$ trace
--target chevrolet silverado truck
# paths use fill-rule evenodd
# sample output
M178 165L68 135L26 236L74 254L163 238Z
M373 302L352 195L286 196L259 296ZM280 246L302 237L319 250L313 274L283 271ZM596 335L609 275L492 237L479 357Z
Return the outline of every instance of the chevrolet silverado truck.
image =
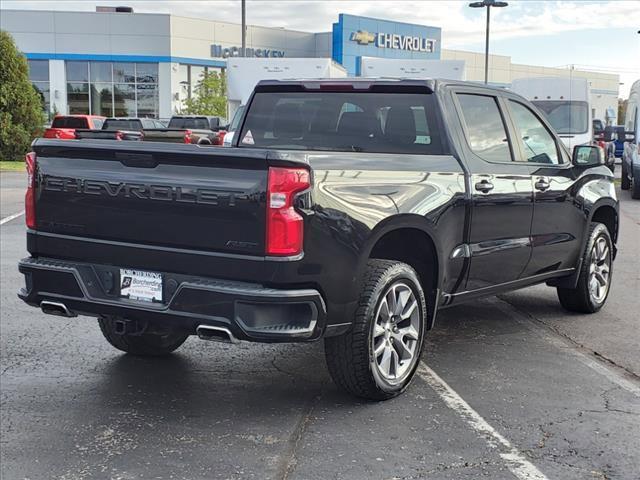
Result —
M52 315L96 317L106 340L118 349L136 355L165 355L177 349L190 335L222 342L305 342L323 339L329 371L337 384L353 394L368 399L388 399L406 390L418 366L426 335L442 308L540 283L556 288L561 305L569 311L594 313L603 307L610 291L619 220L614 180L599 147L581 144L570 153L540 113L523 98L511 92L468 83L437 80L340 80L260 81L251 97L230 148L214 149L191 145L132 142L37 140L27 158L29 184L26 195L27 246L30 255L18 264L26 283L18 294L26 303Z
M148 118L112 117L114 118L107 118L104 122L101 129L76 129L75 134L76 139L122 140L139 141L143 140L145 131L156 129L163 129L164 125L157 120Z
M145 140L150 141L174 143L182 143L204 145L222 145L223 134L224 132L223 124L225 120L215 116L178 115L171 117L167 128L159 128L145 131Z
M56 115L53 120L51 127L47 128L43 134L44 138L67 139L75 139L76 137L75 133L77 129L98 129L102 128L105 117L92 115Z

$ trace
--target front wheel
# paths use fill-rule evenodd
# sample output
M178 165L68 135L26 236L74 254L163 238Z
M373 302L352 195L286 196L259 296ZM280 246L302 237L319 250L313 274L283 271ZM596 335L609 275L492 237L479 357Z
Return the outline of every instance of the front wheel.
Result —
M612 277L613 245L609 231L604 224L593 222L590 227L590 231L579 276L577 285L575 289L561 288L556 289L561 304L564 308L570 311L584 313L595 313L603 307L609 294Z
M628 174L626 169L624 160L623 160L621 168L621 189L624 190L629 190L631 186L631 183L628 177Z
M408 265L396 261L371 259L368 263L358 306L351 331L340 336L325 338L325 353L329 371L335 383L350 393L371 400L384 400L397 396L408 387L417 369L423 344L426 321L426 300L416 272Z
M106 340L114 347L129 354L141 356L161 356L169 354L181 346L188 338L187 334L180 333L169 330L161 333L145 333L135 334L121 333L116 331L116 323L115 319L108 317L102 317L98 319L100 328Z

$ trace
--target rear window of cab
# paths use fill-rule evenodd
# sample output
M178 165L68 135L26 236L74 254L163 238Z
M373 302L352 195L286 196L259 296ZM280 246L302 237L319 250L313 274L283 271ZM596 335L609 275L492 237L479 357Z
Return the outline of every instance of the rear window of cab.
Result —
M249 108L237 146L275 149L389 153L442 154L442 148L433 95L423 93L320 92L256 92Z

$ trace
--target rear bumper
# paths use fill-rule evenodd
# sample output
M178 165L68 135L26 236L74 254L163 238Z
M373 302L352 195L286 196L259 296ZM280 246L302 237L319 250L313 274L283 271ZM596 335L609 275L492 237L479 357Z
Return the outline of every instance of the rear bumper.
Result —
M30 257L19 262L19 271L25 275L25 286L17 295L28 304L39 307L43 301L63 304L71 313L92 316L106 315L146 323L151 329L155 326L169 326L195 335L197 326L204 325L228 328L237 339L261 342L290 342L315 340L323 336L326 325L326 305L320 293L313 289L274 289L251 283L237 282L163 272L163 304L132 300L119 296L119 267Z

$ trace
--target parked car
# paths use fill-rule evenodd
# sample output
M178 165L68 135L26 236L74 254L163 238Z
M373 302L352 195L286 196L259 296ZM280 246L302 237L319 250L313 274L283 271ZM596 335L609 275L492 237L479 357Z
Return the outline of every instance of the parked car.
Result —
M179 116L173 116L170 120L167 128L159 128L145 132L145 140L161 142L182 143L188 143L202 145L222 145L222 139L219 135L223 130L226 120L220 117L210 116L181 115Z
M75 132L76 129L101 129L105 118L106 117L90 115L56 115L53 120L51 127L47 128L44 133L44 138L72 139L76 139Z
M593 314L604 306L610 290L618 233L618 204L612 173L605 167L601 149L591 145L575 146L571 155L547 121L528 101L512 92L465 82L426 80L347 79L343 80L263 81L254 90L231 149L204 149L194 145L111 142L64 142L39 138L27 158L30 179L26 197L27 245L30 256L19 263L26 282L18 296L46 313L71 317L78 314L96 317L107 341L120 350L138 355L163 355L174 351L191 335L214 341L295 342L324 339L327 365L335 382L351 393L369 399L389 399L405 390L417 370L425 337L439 311L462 302L540 283L555 287L561 304L568 310Z
M121 140L130 140L139 141L144 139L144 132L154 129L163 128L165 126L155 119L143 118L113 117L105 120L101 129L97 130L77 129L75 133L77 139L98 139Z
M593 119L592 121L592 125L593 133L594 137L597 137L603 134L606 127L605 123L600 119Z
M632 198L636 199L640 199L640 80L636 80L632 86L627 104L625 120L625 133L624 148L622 156L621 179L621 188L624 190L632 189Z

